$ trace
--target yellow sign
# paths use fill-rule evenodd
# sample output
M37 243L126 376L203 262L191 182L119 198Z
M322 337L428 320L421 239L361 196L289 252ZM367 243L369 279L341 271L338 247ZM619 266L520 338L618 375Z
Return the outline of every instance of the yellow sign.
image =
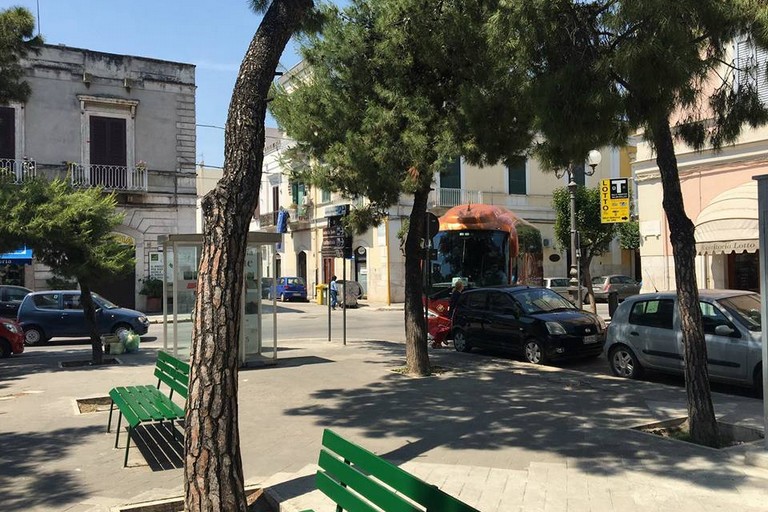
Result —
M628 222L630 219L630 208L629 187L628 178L601 179L600 196L601 218L601 223L617 223Z

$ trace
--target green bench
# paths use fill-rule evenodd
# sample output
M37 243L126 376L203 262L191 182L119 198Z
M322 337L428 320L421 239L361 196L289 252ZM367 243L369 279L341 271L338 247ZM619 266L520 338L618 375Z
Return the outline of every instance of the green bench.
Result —
M336 511L373 512L478 512L476 509L462 502L361 447L344 439L330 429L324 429L321 450L318 463L319 467L316 477L316 486L337 504ZM310 509L302 512L315 512Z
M172 400L174 392L186 400L188 393L189 365L162 351L158 355L153 375L159 379L156 386L148 385L116 387L109 391L111 402L107 432L110 433L113 411L116 406L119 412L116 433L115 448L118 447L122 417L125 417L128 427L128 437L125 454L124 468L127 464L132 430L141 423L170 421L175 436L175 421L184 418L185 409ZM159 389L163 382L170 388L170 393L166 394Z

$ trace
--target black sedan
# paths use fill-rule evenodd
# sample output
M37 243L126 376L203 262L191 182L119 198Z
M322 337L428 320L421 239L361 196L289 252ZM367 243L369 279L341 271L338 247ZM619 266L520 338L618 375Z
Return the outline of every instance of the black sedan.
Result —
M601 353L605 337L606 324L599 316L577 309L574 305L557 293L545 288L517 286L502 288L478 288L463 292L458 302L453 318L452 334L456 350L466 352L475 346L514 352L522 355L526 361L539 365L556 358L597 356Z

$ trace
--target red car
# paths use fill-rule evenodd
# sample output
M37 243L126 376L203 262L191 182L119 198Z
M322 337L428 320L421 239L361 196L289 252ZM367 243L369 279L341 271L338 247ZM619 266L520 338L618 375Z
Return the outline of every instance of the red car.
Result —
M10 357L11 354L21 354L24 350L24 334L22 328L16 321L4 318L0 318L0 357L5 358Z

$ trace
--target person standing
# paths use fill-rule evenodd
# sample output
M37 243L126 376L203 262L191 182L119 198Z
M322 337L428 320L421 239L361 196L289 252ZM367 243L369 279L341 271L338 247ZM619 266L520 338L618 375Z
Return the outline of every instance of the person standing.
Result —
M450 297L450 301L448 309L448 317L452 318L456 305L461 294L464 288L463 280L460 279L456 281Z
M330 286L330 298L331 308L335 310L337 305L338 297L338 286L336 282L337 278L334 274L331 279Z

